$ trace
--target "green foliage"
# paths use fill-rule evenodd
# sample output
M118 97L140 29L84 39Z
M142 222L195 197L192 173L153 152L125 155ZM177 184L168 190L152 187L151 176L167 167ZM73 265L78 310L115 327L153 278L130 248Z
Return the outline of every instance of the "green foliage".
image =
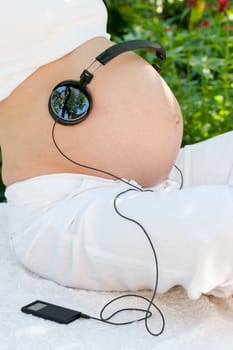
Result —
M116 1L110 1L118 11L118 15L124 19L130 21L128 27L121 29L122 33L128 32L119 38L112 22L111 26L114 40L119 41L126 39L142 38L156 41L163 45L167 53L167 60L162 66L161 74L174 92L181 106L184 118L184 133L183 144L194 143L232 129L233 125L233 113L232 109L233 89L233 9L220 8L219 1L206 2L201 0L191 1L149 1L145 4L143 0L133 1ZM154 57L154 53L142 52L142 55L152 62ZM115 23L115 28L119 24Z

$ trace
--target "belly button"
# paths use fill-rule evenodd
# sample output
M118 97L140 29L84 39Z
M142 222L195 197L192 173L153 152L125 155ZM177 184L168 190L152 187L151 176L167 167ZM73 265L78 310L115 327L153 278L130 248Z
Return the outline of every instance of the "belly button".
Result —
M176 125L180 124L181 120L181 116L177 114L175 114L174 118L175 116L175 121Z

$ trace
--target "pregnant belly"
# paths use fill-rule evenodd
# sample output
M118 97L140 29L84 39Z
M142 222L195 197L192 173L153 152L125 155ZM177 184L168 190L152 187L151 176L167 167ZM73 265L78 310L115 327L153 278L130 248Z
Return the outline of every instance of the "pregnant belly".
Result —
M175 97L161 76L144 60L133 54L126 54L113 61L108 65L98 70L89 88L93 97L93 110L85 121L74 127L56 126L56 140L66 154L74 160L112 173L120 177L135 180L144 186L151 186L165 179L174 163L181 143L183 125L180 109ZM86 169L81 171L91 174L105 176Z
M119 56L106 65L101 67L94 73L94 77L88 87L93 99L93 107L88 117L82 123L72 126L65 126L56 124L54 138L64 154L76 162L106 171L129 180L133 179L143 186L151 186L165 179L174 163L181 143L183 126L180 108L173 94L165 82L149 63L134 53L126 53ZM85 173L89 175L108 177L108 175L76 165L68 160L58 152L52 140L52 133L53 121L48 110L48 101L51 90L60 81L68 79L78 79L81 73L99 52L110 45L106 39L97 39L75 50L70 54L59 60L41 68L21 85L10 98L5 101L0 107L2 126L1 144L3 157L3 175L5 183L8 184L35 176L51 173L64 172Z

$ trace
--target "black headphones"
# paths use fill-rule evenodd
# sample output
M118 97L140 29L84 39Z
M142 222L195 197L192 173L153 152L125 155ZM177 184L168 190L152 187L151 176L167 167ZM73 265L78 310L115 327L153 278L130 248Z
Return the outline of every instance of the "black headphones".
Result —
M50 96L48 105L49 111L54 120L59 123L65 125L73 125L82 122L87 117L92 105L92 98L87 86L95 76L86 69L82 73L79 81L73 80L64 80L54 87ZM162 60L165 60L166 56L165 50L159 44L145 40L133 40L116 44L105 50L97 56L92 64L97 61L102 65L106 64L114 58L125 52L137 49L150 48L155 49L157 57ZM152 66L159 72L159 67L156 63Z

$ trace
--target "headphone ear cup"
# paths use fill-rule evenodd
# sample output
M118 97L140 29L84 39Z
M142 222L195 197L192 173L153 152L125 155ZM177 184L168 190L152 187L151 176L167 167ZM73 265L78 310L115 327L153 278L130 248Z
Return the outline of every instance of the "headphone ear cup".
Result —
M83 121L87 116L92 104L91 96L87 88L78 81L72 80L63 81L54 87L50 96L48 105L49 111L53 119L57 122L63 125L74 125Z

